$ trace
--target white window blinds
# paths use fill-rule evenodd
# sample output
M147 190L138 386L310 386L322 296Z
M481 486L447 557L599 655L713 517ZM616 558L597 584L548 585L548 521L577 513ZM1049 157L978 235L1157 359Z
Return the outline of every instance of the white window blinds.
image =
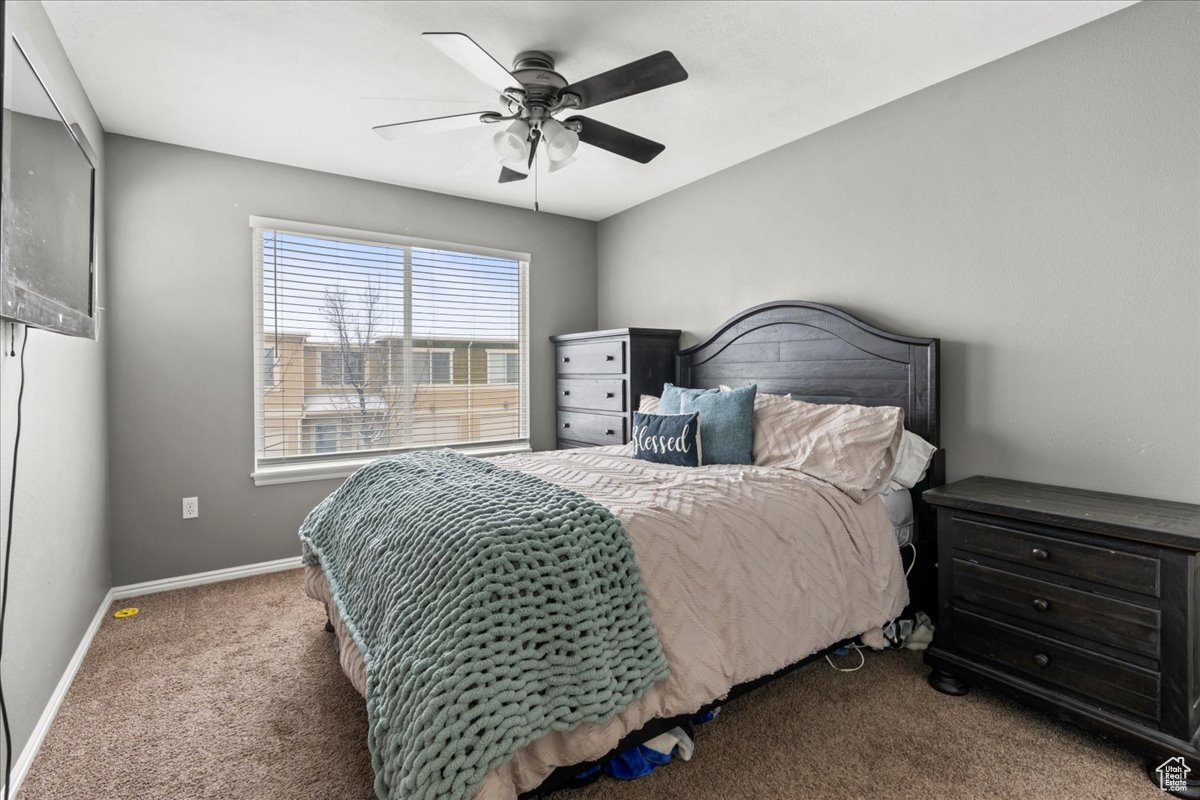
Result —
M528 394L527 289L528 255L253 217L254 262L256 470L330 460L362 459L411 448L528 445Z

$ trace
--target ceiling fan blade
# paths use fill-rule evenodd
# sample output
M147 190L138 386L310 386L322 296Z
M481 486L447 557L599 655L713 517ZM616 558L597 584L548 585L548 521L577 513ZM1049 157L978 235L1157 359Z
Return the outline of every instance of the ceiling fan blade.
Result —
M527 176L526 174L503 166L499 176L499 183L506 183L524 180Z
M578 134L581 142L606 150L620 156L645 164L665 150L665 145L653 141L629 132L586 117L574 116L566 121L581 123L581 128Z
M493 57L466 34L458 32L427 32L422 34L423 38L461 66L468 72L501 95L508 88L521 88L521 83Z
M458 105L478 107L482 102L478 100L461 100L437 98L408 96L384 96L370 95L361 97L362 101L420 104Z
M688 78L688 73L670 51L663 51L566 86L561 93L574 93L582 99L578 108L590 108L605 103L680 82Z
M488 136L465 158L455 171L455 175L481 175L489 171L498 162L498 157L492 141L490 131Z
M394 140L413 135L421 135L444 132L468 128L481 123L480 119L481 115L490 112L481 111L469 113L415 120L373 127L374 131L384 139Z

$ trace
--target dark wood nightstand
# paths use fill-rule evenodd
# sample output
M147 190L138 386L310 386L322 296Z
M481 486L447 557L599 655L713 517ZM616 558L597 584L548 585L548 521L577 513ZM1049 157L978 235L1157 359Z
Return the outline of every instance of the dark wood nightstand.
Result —
M680 330L625 328L591 332L560 335L551 337L556 346L557 397L557 436L559 449L626 443L631 433L632 419L641 394L660 394L664 383L675 380L675 358Z
M938 630L924 660L934 668L929 683L945 694L964 694L975 681L1002 690L1037 708L1112 738L1149 758L1148 769L1180 756L1191 770L1191 786L1177 796L1200 796L1200 506L976 476L924 492L924 500L938 508Z

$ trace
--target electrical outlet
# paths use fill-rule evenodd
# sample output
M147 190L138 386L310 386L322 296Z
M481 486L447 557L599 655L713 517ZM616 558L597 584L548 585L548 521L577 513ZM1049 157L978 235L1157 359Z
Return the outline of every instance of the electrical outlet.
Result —
M188 497L182 499L182 519L191 519L198 518L198 497Z

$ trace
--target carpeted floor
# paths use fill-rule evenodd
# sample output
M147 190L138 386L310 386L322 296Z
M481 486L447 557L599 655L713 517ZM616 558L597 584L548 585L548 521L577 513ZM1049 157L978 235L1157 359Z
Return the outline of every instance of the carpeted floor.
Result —
M299 570L118 602L142 609L137 618L105 620L17 800L250 798L268 800L367 800L374 796L365 736L365 705L339 670L319 605L304 596ZM820 661L728 705L716 721L698 730L696 760L671 765L633 784L607 780L581 790L555 795L564 800L643 800L883 798L898 800L937 798L1162 798L1132 755L981 690L953 699L930 690L918 653L870 654L864 669L839 674Z

